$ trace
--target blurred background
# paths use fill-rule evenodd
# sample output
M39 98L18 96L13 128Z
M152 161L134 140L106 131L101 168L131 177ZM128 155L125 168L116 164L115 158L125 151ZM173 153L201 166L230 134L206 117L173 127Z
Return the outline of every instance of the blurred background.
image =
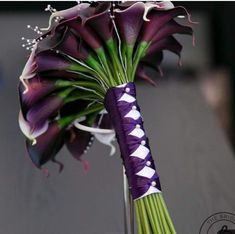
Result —
M140 81L137 84L139 100L153 152L161 178L163 189L167 203L179 234L198 234L201 225L205 219L214 213L224 211L235 213L235 159L234 155L235 143L235 22L234 18L235 8L235 2L182 2L176 1L174 5L182 5L186 7L192 16L193 20L200 23L194 26L196 45L192 47L192 38L188 36L177 36L184 47L182 55L182 67L177 67L177 56L167 52L162 66L164 77L155 77L158 84L156 88ZM119 234L123 233L122 171L118 151L113 157L109 157L109 149L96 142L86 156L90 164L90 172L84 176L81 165L70 157L66 149L62 150L58 156L65 165L65 169L62 174L58 174L56 166L51 164L47 165L51 174L50 178L45 178L42 173L33 167L24 149L24 138L19 129L17 120L19 108L17 92L18 79L27 59L28 53L22 46L21 37L34 38L34 33L27 29L27 25L43 27L48 24L49 13L44 11L45 7L50 4L58 10L74 6L75 2L0 2L0 148L0 233L7 234L55 234ZM215 233L220 230L210 230Z

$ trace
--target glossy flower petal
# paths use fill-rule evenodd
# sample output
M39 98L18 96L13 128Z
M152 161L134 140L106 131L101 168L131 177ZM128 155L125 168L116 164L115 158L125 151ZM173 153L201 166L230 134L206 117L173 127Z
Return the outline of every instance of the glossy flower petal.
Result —
M182 7L175 7L175 8L168 10L160 10L154 9L148 13L147 18L150 20L146 22L145 22L142 29L144 30L141 33L141 41L151 42L154 37L155 36L156 36L159 30L172 19L179 15L187 15L187 14L186 10Z
M63 106L64 102L63 98L57 95L52 95L47 97L41 101L37 103L30 108L26 115L26 116L27 121L31 124L30 125L37 129L37 126L41 126L43 124L50 118L55 116L62 106Z
M44 164L55 157L58 152L62 147L64 143L64 142L63 138L65 130L60 128L60 127L57 122L52 122L44 133L40 135L36 138L36 144L32 144L32 142L28 140L26 140L26 147L29 155L32 161L35 165L35 166L39 168Z
M151 45L147 51L147 52L146 56L144 60L147 61L147 60L149 61L156 62L153 60L155 56L156 59L160 51L164 50L168 50L180 56L180 53L182 49L182 45L172 36L169 36L157 41ZM159 63L162 61L160 60L158 63Z
M43 51L45 52L38 53L35 59L37 67L37 72L41 72L51 70L66 70L70 68L71 64L71 62L69 61L63 56L53 51Z
M192 28L190 27L181 25L174 20L170 20L168 23L161 27L161 28L158 32L152 39L152 43L154 43L160 40L165 37L167 37L174 34L181 34L192 35L193 33Z
M84 153L88 150L92 143L94 137L91 134L91 133L80 130L74 127L73 127L69 130L68 135L66 138L66 145L69 151L75 159L79 160L79 161L83 160L81 158Z
M28 88L28 92L24 93L25 87L21 81L19 84L19 88L18 86L19 93L20 103L23 114L25 117L25 114L28 110L33 105L41 99L49 94L56 89L56 81L54 80L42 79L39 77L34 77L26 82Z
M56 12L52 14L49 20L49 26L47 28L43 28L40 30L51 30L51 29L53 25L52 23L54 18L59 17L63 19L64 20L70 19L75 17L82 16L83 16L85 11L86 13L89 8L90 4L86 3L81 3L83 4L79 4L71 8L65 10L59 11Z
M19 113L19 117L18 122L19 120L19 126L24 135L29 139L34 142L37 137L41 135L45 132L47 131L48 127L48 123L47 121L42 125L37 128L32 128L34 127L30 126L30 123L26 121L21 111Z
M89 25L105 42L111 39L113 30L113 25L111 21L110 16L111 3L109 2L98 2L94 12L93 15L86 19L85 24Z
M122 41L128 44L129 45L134 45L139 34L141 27L143 23L143 18L145 10L145 4L142 2L138 2L136 3L135 3L129 7L123 10L116 9L114 13L116 23L121 36Z

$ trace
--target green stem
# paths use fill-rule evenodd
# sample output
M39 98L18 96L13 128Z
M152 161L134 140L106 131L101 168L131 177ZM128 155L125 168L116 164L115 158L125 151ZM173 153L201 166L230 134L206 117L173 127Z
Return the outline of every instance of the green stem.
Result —
M154 211L155 209L155 213L157 217L156 221L157 219L159 230L160 228L160 233L164 233L163 224L162 226L161 218L158 207L154 198L155 198L156 194L151 194L153 195L150 195L151 202L153 206Z
M145 42L141 42L136 51L134 57L133 67L132 72L131 81L134 81L136 70L138 66L140 59L144 56L146 51L149 46L149 43Z
M79 118L95 112L99 112L100 111L104 108L103 105L99 104L95 104L97 105L92 106L92 108L85 109L85 110L73 115L67 116L58 120L58 125L59 123L60 128L64 128L71 124L74 121Z
M138 207L138 203L135 201L134 203L136 212L137 222L138 234L143 234L141 223L141 218L140 211Z
M103 65L106 72L106 74L109 79L111 85L114 86L115 86L115 84L113 80L113 76L109 67L105 54L104 50L101 48L100 48L96 50L96 52L100 60Z
M166 219L167 222L170 229L170 233L172 234L176 234L176 231L172 222L170 215L169 216L168 210L165 203L163 196L159 196L159 199L161 204L164 211L164 212Z
M133 57L132 59L133 53L133 46L129 45L126 45L126 50L127 66L127 74L128 80L131 80L132 78L133 60Z
M121 77L120 78L122 82L126 82L126 76L124 72L123 68L120 61L118 57L118 50L115 44L113 39L110 39L110 40L106 42L108 50L110 54L110 56L112 60L112 62L116 68L116 71L117 77ZM118 79L120 85L120 81L119 78ZM117 74L120 73L120 76Z
M157 204L161 219L162 225L163 225L164 233L170 233L170 231L166 222L166 221L161 205L159 199L159 194L155 195L157 196L154 196L156 204Z
M143 199L138 199L140 200L136 201L140 203L141 211L143 219L144 229L146 234L148 233L148 234L152 233L151 232L149 224L146 212L146 210Z

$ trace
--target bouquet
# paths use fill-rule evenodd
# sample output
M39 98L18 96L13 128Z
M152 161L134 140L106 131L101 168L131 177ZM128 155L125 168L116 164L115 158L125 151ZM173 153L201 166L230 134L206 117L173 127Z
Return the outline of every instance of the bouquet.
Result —
M49 5L46 10L51 12L48 28L30 27L39 35L36 39L27 39L23 47L31 51L30 55L21 75L18 89L21 109L19 115L19 125L26 138L26 146L29 156L36 167L42 169L45 164L50 161L57 163L63 170L63 164L56 159L56 155L65 144L75 159L82 161L86 170L87 164L82 155L87 152L95 138L103 143L112 147L111 154L115 151L112 142L116 136L129 187L134 203L139 234L172 234L176 232L163 198L159 177L152 157L148 138L144 129L143 120L136 96L135 79L143 79L154 85L155 83L151 76L160 71L160 67L163 57L163 50L168 50L178 55L180 65L180 55L182 47L173 35L177 33L193 35L190 16L184 7L175 7L169 2L93 2L91 3L80 3L69 9L57 11ZM179 16L186 16L188 25L181 25L175 19Z

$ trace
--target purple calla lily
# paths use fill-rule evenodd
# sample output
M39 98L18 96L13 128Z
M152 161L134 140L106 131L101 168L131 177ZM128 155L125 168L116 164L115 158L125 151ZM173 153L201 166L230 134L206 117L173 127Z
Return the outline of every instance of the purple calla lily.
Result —
M65 143L67 147L67 148L73 157L77 160L82 162L84 167L84 171L87 172L88 170L88 165L87 161L82 158L82 155L87 152L87 151L90 147L92 144L94 138L91 133L80 130L74 127L67 132L67 136L65 139Z
M88 18L85 22L85 24L89 25L95 32L99 34L99 35L105 42L110 40L112 38L113 30L113 25L111 21L110 16L111 3L109 2L100 2L96 8L94 14ZM105 28L104 26L105 24Z
M143 18L145 10L145 4L142 2L137 2L135 3L129 7L123 10L115 10L114 14L116 23L118 28L121 35L122 41L130 45L134 46L135 43L138 36L143 23Z
M35 77L27 81L28 92L24 93L25 89L25 88L22 82L19 83L19 88L18 86L19 92L20 102L23 114L25 115L26 111L28 111L29 108L42 98L46 96L56 89L56 80L40 79L40 77Z
M36 138L36 143L32 145L32 142L28 140L26 142L26 147L30 157L35 166L39 168L47 162L55 157L58 152L62 147L64 143L63 137L64 133L64 129L63 129L59 126L58 122L52 122L44 133Z
M37 67L37 72L41 72L49 70L65 70L69 69L72 64L70 61L69 61L63 56L59 54L54 51L43 51L45 52L38 53L36 57L35 56L35 60Z
M151 42L155 35L157 35L158 31L160 30L162 26L166 25L169 21L179 15L187 15L187 14L186 10L182 7L178 7L168 10L166 10L152 9L147 16L147 19L148 17L149 21L145 22L143 26L143 31L141 36L141 40L144 41Z
M56 116L57 113L63 105L64 103L64 101L62 97L56 95L52 95L37 103L31 108L28 111L26 115L26 118L32 127L33 128L34 128L41 125L45 122L50 118Z

